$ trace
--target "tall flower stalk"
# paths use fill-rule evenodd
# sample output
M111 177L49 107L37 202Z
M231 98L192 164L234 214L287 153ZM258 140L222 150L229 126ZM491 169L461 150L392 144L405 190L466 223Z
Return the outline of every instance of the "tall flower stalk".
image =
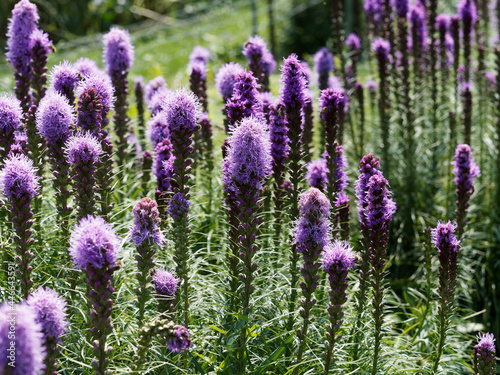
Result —
M73 65L65 61L60 64L53 67L50 74L50 86L58 93L66 97L72 107L75 103L75 90L77 85L81 78L80 74Z
M116 101L115 106L114 119L115 131L118 138L117 143L117 154L120 165L124 165L127 158L127 138L131 131L129 124L130 120L127 115L128 103L128 84L127 79L129 70L132 66L134 59L134 49L127 31L114 27L103 37L104 46L103 55L103 60L115 90Z
M155 296L157 307L158 312L161 314L169 314L173 316L174 309L175 295L177 291L179 282L179 278L177 278L175 274L165 269L155 268L151 273L152 281L154 285L155 291Z
M471 143L471 138L472 116L472 108L473 104L471 87L469 83L464 83L462 87L463 107L463 114L462 118L464 139L464 143L470 145Z
M474 357L473 361L474 369L474 373L480 375L496 375L496 361L495 356L496 352L494 335L490 333L487 333L483 335L478 333L477 338L478 344L474 346L473 351Z
M147 146L146 145L146 138L145 115L145 89L144 80L142 76L140 76L135 79L134 88L134 92L137 111L138 126L139 138L143 147Z
M254 275L258 265L253 262L253 257L258 249L255 240L258 233L260 205L259 198L261 196L264 183L271 173L271 147L269 135L265 128L265 124L258 118L251 117L243 120L230 136L228 154L223 165L223 178L226 189L232 191L238 211L238 219L237 228L239 236L238 241L239 257L242 264L241 272L238 276L242 284L241 299L242 313L248 320L250 313L250 299L255 286L253 285ZM239 368L240 373L245 373L248 355L247 350L247 323L242 322L240 337Z
M218 71L215 76L215 85L225 104L229 98L231 98L236 80L236 76L243 71L245 70L241 65L233 62L223 65ZM224 126L226 133L229 133L229 121L227 113L225 106L222 110L224 117Z
M3 163L4 159L8 156L15 139L15 132L22 128L22 124L23 114L20 102L15 97L2 94L4 95L0 95L0 148L1 156L0 163Z
M47 79L47 67L46 67L48 55L55 50L51 42L47 36L49 35L38 29L31 34L29 48L30 46L31 55L32 73L31 84L33 91L32 95L33 97L33 104L38 105L41 99L45 96Z
M297 355L297 364L294 370L294 374L298 374L306 344L307 335L310 322L314 320L311 316L311 311L317 301L314 297L314 293L317 287L319 280L318 270L320 266L319 260L322 253L330 241L329 234L331 204L325 194L315 188L311 188L300 196L300 201L299 216L294 229L296 250L303 258L304 264L301 269L301 273L304 279L300 284L302 291L303 297L300 302L301 308L299 312L303 319L302 327L296 331L299 339L299 345Z
M439 271L439 297L440 303L438 316L439 318L439 340L432 370L432 374L437 374L438 368L446 341L447 332L450 322L450 318L453 311L453 307L456 283L458 263L458 253L460 244L455 234L456 225L450 223L439 222L436 229L432 230L433 241L438 251L438 256L440 264Z
M347 300L346 290L349 285L347 281L348 272L355 267L355 256L348 242L336 240L334 243L329 245L324 249L321 262L323 268L328 277L329 285L329 294L330 298L327 310L329 315L329 319L330 325L327 327L325 345L326 347L324 373L329 375L330 369L330 364L333 358L333 351L335 343L341 339L342 335L337 333L342 325L344 313L343 306Z
M265 41L260 36L256 35L251 37L244 43L243 53L248 61L250 69L257 80L259 84L259 90L262 92L270 91L269 86L269 77L274 71L276 67L276 63L272 54L267 48Z
M458 14L460 15L462 23L463 52L463 58L465 70L464 76L465 82L469 82L471 78L471 45L472 41L471 39L474 27L478 19L477 14L477 8L474 0L462 0L458 6Z
M31 206L32 201L38 193L39 189L39 185L37 173L37 169L33 167L33 162L24 155L13 155L5 160L5 164L0 174L0 189L5 197L8 199L11 207L9 217L13 225L14 239L16 255L15 260L18 265L16 272L20 279L21 290L24 298L27 298L31 290L33 283L31 276L33 268L30 264L35 255L29 250L34 241L33 232L30 228L33 224Z
M168 163L164 163L165 168L171 170L172 180L176 182L172 187L173 196L169 206L169 212L173 220L173 238L175 245L174 260L176 264L176 273L182 281L182 288L179 294L179 300L183 299L184 325L187 329L189 322L189 267L190 241L189 236L190 230L188 221L190 190L189 182L192 160L190 156L193 151L192 138L197 126L197 122L201 114L199 102L194 94L185 90L179 90L173 93L165 105L164 110L171 137L173 160Z
M92 360L91 365L96 374L106 374L113 348L107 345L107 339L113 328L112 321L113 294L115 290L113 286L113 274L120 266L118 259L121 250L120 241L113 229L105 220L100 217L87 216L78 223L71 234L69 251L74 265L85 272L90 291L88 296L90 309L90 332L94 338L92 342L93 351L97 358Z
M141 326L144 318L145 308L146 304L150 298L152 286L152 278L150 274L155 265L153 257L156 252L156 248L163 248L164 241L164 237L160 229L160 215L157 207L157 203L149 198L143 198L133 207L134 220L134 224L131 231L131 238L136 248L135 258L137 262L138 271L136 277L140 285L134 290L138 298L139 311L137 315L139 326Z

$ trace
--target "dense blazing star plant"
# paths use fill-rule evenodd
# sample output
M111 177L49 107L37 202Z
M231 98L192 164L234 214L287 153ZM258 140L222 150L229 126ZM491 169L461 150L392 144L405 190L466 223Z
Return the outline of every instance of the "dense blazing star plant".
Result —
M310 186L315 188L319 190L324 193L326 192L326 188L328 185L328 169L326 164L326 160L323 158L319 158L315 160L310 162L306 165L307 171L306 175L306 179L309 185Z
M156 307L159 313L163 314L167 313L173 316L175 299L176 292L177 292L180 279L172 272L166 269L160 268L156 268L151 272L152 280L155 290Z
M226 114L228 121L229 130L245 118L253 116L258 117L263 117L263 114L258 92L258 84L252 72L243 71L236 76L232 96L227 101L225 107Z
M34 241L33 232L30 228L33 224L33 213L31 209L31 202L37 195L39 191L39 179L37 175L37 169L33 167L33 161L24 155L12 155L5 160L3 168L0 173L0 189L3 195L8 199L10 206L9 218L12 222L13 226L13 238L16 245L15 249L16 255L15 260L18 265L16 272L20 280L20 284L22 293L25 299L29 294L33 284L31 277L33 266L30 264L35 256L31 251L31 247Z
M97 358L92 360L91 365L96 374L103 375L108 374L107 368L113 347L107 345L107 339L113 327L112 320L113 294L115 290L113 286L113 274L119 267L118 257L121 251L120 240L111 226L102 218L89 215L78 222L71 234L69 251L72 261L76 268L85 272L89 291L88 298L90 310L90 332L94 339L92 343L94 353Z
M276 63L272 54L267 48L267 44L260 36L256 35L251 37L244 43L243 52L248 61L250 69L257 80L259 85L259 90L264 92L269 90L269 77L274 71L276 67Z
M318 87L320 90L324 90L328 88L329 84L328 83L330 74L334 69L334 62L333 55L325 46L315 53L314 58L314 69L317 73L319 77L318 80Z
M175 158L172 154L172 145L169 139L166 138L156 145L154 159L152 167L153 167L153 171L156 177L156 182L155 199L158 205L163 222L165 226L167 217L169 203L172 190L173 162ZM168 166L166 168L165 166L167 162Z
M65 61L57 65L52 68L50 75L50 86L58 93L66 97L71 105L74 106L75 102L75 92L77 85L81 79L81 74L76 70L75 66L68 62L69 61Z
M33 101L33 104L38 105L41 99L45 96L47 79L46 71L48 70L46 66L48 55L54 51L54 48L47 34L41 30L37 29L31 34L29 46L31 53L32 76L31 81Z
M4 94L0 95L0 142L2 162L9 154L11 147L14 143L15 133L21 129L22 125L23 114L21 104L15 97Z

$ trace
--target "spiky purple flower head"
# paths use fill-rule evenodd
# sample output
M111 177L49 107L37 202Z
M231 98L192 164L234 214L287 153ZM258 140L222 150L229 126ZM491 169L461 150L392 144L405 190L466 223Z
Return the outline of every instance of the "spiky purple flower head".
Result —
M146 101L149 106L149 102L153 97L157 91L161 89L165 89L168 87L165 80L163 76L157 76L149 81L146 85L145 89L145 93Z
M361 41L360 37L353 33L350 33L346 39L345 43L351 52L356 52L360 50L361 46Z
M23 113L20 101L13 96L5 94L0 94L0 137L5 136L9 136L22 127L22 121Z
M210 51L207 49L203 47L199 46L195 46L189 56L189 64L192 65L195 63L201 63L205 66L207 65L208 61L210 58Z
M421 5L417 3L411 7L409 19L412 31L411 33L413 39L413 36L416 36L417 40L411 40L411 44L413 49L413 45L418 44L420 50L423 51L426 49L427 39L427 29L425 8Z
M327 47L322 47L319 51L315 53L314 58L314 68L317 73L321 75L329 75L332 70L334 69L334 65L333 54L328 51Z
M166 344L168 349L175 353L180 353L181 351L189 349L191 345L191 341L188 330L183 326L177 325L174 335L167 338Z
M220 68L215 76L215 85L217 89L222 97L224 102L232 96L233 92L234 85L236 81L236 76L240 73L244 71L244 68L238 63L231 62L224 65Z
M148 134L154 148L161 142L165 139L168 139L170 135L168 125L164 113L160 112L150 119L148 123Z
M462 190L466 192L472 193L473 187L473 179L481 176L481 172L478 166L474 160L472 156L472 152L470 146L466 144L461 144L457 146L454 158L453 169L453 173L455 177L454 181L457 183L457 187Z
M173 175L173 162L175 158L172 154L172 146L170 141L167 137L160 142L156 145L155 150L155 157L153 166L153 170L157 178L157 186L158 190L162 192L170 190L171 184L171 179ZM168 163L168 167L165 167L165 163Z
M62 335L66 332L68 325L66 310L66 302L56 291L49 288L40 287L27 298L27 303L36 315L36 321L41 324L46 340L49 339L59 340Z
M164 104L165 118L169 127L170 131L179 131L189 134L193 133L197 126L197 122L202 113L199 101L195 94L185 88L181 88L172 93Z
M267 45L263 38L257 35L251 37L244 43L243 53L249 61L250 67L254 72L255 67L251 66L254 64L258 64L261 71L267 76L271 75L274 71L276 67L276 63L272 55L267 48ZM261 77L256 77L259 79Z
M455 234L456 225L449 221L446 223L439 220L437 227L431 231L432 239L434 244L438 250L438 256L440 261L441 267L440 271L448 274L444 275L442 282L453 282L456 277L457 259L460 243Z
M161 87L156 90L151 98L147 103L147 105L152 117L156 116L158 114L162 111L164 104L169 98L173 91L165 87Z
M75 227L71 234L70 241L69 252L73 262L77 268L86 270L90 267L96 269L100 269L106 266L114 266L121 250L120 240L111 226L102 217L94 217L89 215L81 220Z
M355 189L358 207L358 212L360 220L363 223L367 222L364 213L368 203L366 199L368 189L368 185L370 178L374 175L380 175L383 173L377 168L381 168L380 167L379 157L375 157L370 153L365 155L360 162L360 166L359 170L360 174L358 179L355 183Z
M37 322L35 313L27 304L13 305L3 303L0 308L0 349L2 353L0 356L0 370L3 375L5 370L11 375L35 375L40 374L43 368L43 364L46 354L43 345L43 336L41 324ZM10 350L12 341L9 337L9 333L12 326L11 319L15 319L15 346L14 350ZM8 365L10 361L8 357L12 355L15 359L15 368Z
M146 197L137 202L133 209L134 219L134 224L131 233L131 237L134 244L138 247L145 241L147 241L149 245L154 244L163 247L164 241L165 239L163 234L159 228L160 221L161 221L157 203L149 198Z
M390 42L381 38L375 38L372 44L372 47L375 53L378 60L384 62L385 64L389 60L390 46Z
M230 99L228 99L224 108L229 122L229 126L235 126L237 122L238 122L245 118L252 116L259 117L259 118L263 116L262 108L260 103L258 90L259 86L256 79L251 71L248 72L244 70L236 76L236 80L233 89L233 93Z
M113 108L115 100L114 93L114 88L108 75L103 72L99 72L97 73L93 73L84 77L84 79L78 84L76 93L79 96L84 92L90 89L95 89L98 95L100 95L101 101L103 107L102 109L103 113L107 113Z
M52 43L49 38L48 34L43 31L39 29L35 29L30 36L29 45L30 50L32 51L35 49L42 51L46 56L53 52L53 47Z
M155 290L158 295L163 296L173 297L178 289L179 279L174 273L169 271L165 269L155 269L152 276L152 281L155 286Z
M306 99L306 85L304 73L304 70L301 63L295 54L292 54L286 58L285 57L281 73L281 79L282 83L281 94L286 113L290 113L294 111L301 110Z
M494 335L490 333L487 333L483 335L478 333L477 338L478 344L474 346L473 353L474 351L474 373L481 375L496 375L496 361L495 354L496 352Z
M364 0L364 8L368 21L374 25L381 21L382 14L381 3L379 0Z
M366 88L370 91L371 91L375 92L378 88L378 84L374 80L370 80L366 82Z
M81 57L73 64L74 70L75 68L78 73L80 73L83 78L87 76L101 72L96 62L86 57Z
M408 0L396 0L395 3L396 13L398 16L398 17L406 19L408 11Z
M436 28L439 32L440 34L445 35L447 32L450 26L451 19L449 15L445 14L440 14L436 16L435 25L436 23Z
M366 223L369 228L383 228L380 230L386 230L396 210L396 203L390 198L391 194L389 187L388 181L384 178L382 174L376 174L371 176L368 182L366 200L367 204L365 212L366 218Z
M240 185L250 186L258 189L262 189L262 182L271 172L271 146L269 134L264 123L259 119L254 117L250 117L242 120L240 124L233 131L230 137L228 154L224 162L223 168L224 172L224 184L229 187L233 186L235 190Z
M347 166L347 159L344 154L342 145L335 145L335 154L334 158L333 163L336 167L335 171L333 173L335 189L336 193L341 193L345 190L348 185L348 177L346 172ZM327 151L325 151L323 157L326 157Z
M102 150L101 144L98 139L89 132L81 133L71 137L67 140L65 150L67 157L68 163L73 164L78 163L82 161L86 163L89 162L96 164L98 160L103 151Z
M72 133L72 125L76 122L76 117L73 108L66 97L54 91L49 91L41 101L36 112L36 126L39 133L42 137L46 139L49 143L54 145L59 140L65 143Z
M50 75L50 83L54 90L61 94L68 95L68 93L73 93L80 78L80 74L76 68L66 60L58 65L57 65L52 68Z
M330 242L329 233L330 223L329 219L330 215L331 205L326 195L316 188L313 187L300 195L299 204L299 218L295 225L295 241L297 245L297 250L300 254L305 251L314 243L322 249Z
M26 156L21 154L22 155L10 155L5 161L4 167L0 172L0 189L5 196L10 199L15 197L16 198L27 195L31 201L37 194L39 189L39 185L37 173L37 168L33 167L33 161Z
M31 53L29 46L31 34L37 29L37 25L39 18L36 5L26 0L21 0L13 7L12 16L9 20L7 35L8 36L6 58L11 63L15 70L20 72L22 74L26 74L30 71Z
M484 73L486 74L484 75L488 82L490 87L492 90L493 92L496 88L497 82L497 78L495 73L489 71Z
M309 162L306 167L307 167L306 179L311 187L314 187L322 191L325 191L325 189L328 184L328 169L326 164L326 160L323 158L319 158L319 159Z
M328 273L339 271L347 271L355 267L356 263L355 261L356 259L353 250L352 246L346 241L335 239L333 243L328 245L324 249L323 254L321 262L325 272Z
M464 28L470 29L477 21L478 16L477 13L477 8L474 0L462 0L458 6L458 13L460 16L464 25Z
M333 126L333 124L338 124L338 118L339 114L344 112L347 101L347 95L343 91L335 89L329 88L321 91L320 99L318 99L321 110L321 117L327 126Z
M115 72L120 72L128 70L131 68L134 60L134 48L131 42L128 31L115 27L113 27L108 33L103 36L104 47L103 50L103 61L108 70L108 74L111 75Z

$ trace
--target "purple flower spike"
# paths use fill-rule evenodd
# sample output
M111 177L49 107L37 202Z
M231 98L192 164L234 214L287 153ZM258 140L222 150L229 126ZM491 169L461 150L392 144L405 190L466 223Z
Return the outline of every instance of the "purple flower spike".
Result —
M210 57L210 51L207 49L200 46L195 46L189 56L189 61L190 65L194 64L195 63L201 63L206 66Z
M49 144L56 145L58 141L65 142L70 136L72 132L72 127L75 122L76 118L74 111L67 98L60 94L53 91L48 93L41 101L36 114L36 124L39 134L48 141Z
M6 158L9 153L10 149L14 142L14 133L22 127L22 120L23 114L20 101L18 101L15 97L1 93L0 98L0 147L2 147L2 156Z
M151 141L154 149L160 142L166 139L169 139L170 135L168 125L166 121L164 113L158 113L148 121L148 130L149 138Z
M179 89L170 96L164 104L165 118L171 132L176 132L185 133L188 137L196 130L198 118L201 116L201 110L199 100L192 92L185 89Z
M149 103L157 91L161 90L162 89L167 89L167 85L165 80L162 76L158 76L148 82L145 88L145 92L146 104L147 102L149 108Z
M68 325L66 310L66 301L54 290L47 288L40 287L31 295L27 298L27 303L36 314L36 321L41 324L44 332L45 340L52 339L58 341L62 335L66 332Z
M372 45L375 52L376 56L379 61L383 61L387 62L389 59L390 48L391 48L389 41L380 38L376 38L373 43Z
M306 178L310 186L318 189L323 192L328 184L328 178L327 174L328 170L325 158L320 158L307 164L307 169Z
M37 173L37 168L33 168L33 163L29 158L24 155L16 155L10 157L5 160L5 164L0 174L0 189L5 196L10 199L17 199L24 196L31 201L37 194L39 189L39 185Z
M259 87L261 91L269 91L269 76L274 72L276 65L274 58L267 48L265 41L260 36L256 35L249 38L244 44L243 53L249 62L250 69L258 81L260 86Z
M457 201L456 218L458 226L457 233L458 238L461 238L464 232L467 220L466 216L470 198L474 190L473 181L474 183L474 178L480 177L481 173L479 168L472 157L472 152L469 146L465 144L462 144L457 146L454 158L453 174L455 175L455 180L457 187Z
M340 239L347 241L349 239L350 229L350 201L348 196L343 192L337 196L334 203L337 210L336 221L340 228Z
M458 13L460 16L464 25L464 28L470 28L474 26L477 21L478 17L477 12L477 8L474 0L462 0L458 6Z
M165 239L163 234L159 228L160 220L157 203L149 198L144 198L136 204L133 209L134 219L134 225L131 231L132 240L138 248L145 240L150 245L155 244L162 248Z
M7 373L10 375L36 375L42 373L44 360L46 355L43 345L43 339L42 326L36 319L36 314L30 307L25 304L15 305L10 306L8 303L3 303L0 308L0 349L3 353L0 357L0 368L3 374ZM9 333L12 326L12 318L15 322L15 347L12 354L10 349L12 340L9 337ZM8 357L12 355L15 359L15 367L11 367L8 363L11 362Z
M409 5L408 4L408 0L397 0L395 1L396 13L400 18L405 18L406 20Z
M46 66L48 55L54 51L52 43L49 39L48 35L41 30L37 29L31 34L29 46L31 53L31 62L32 68L31 83L33 95L33 104L37 105L44 96L46 91L47 74L46 76L47 68Z
M352 248L349 243L345 241L335 240L332 244L326 247L323 253L322 260L321 262L323 267L324 271L330 275L340 271L340 272L349 270L354 268L356 264L356 260L355 255Z
M419 4L415 4L411 9L409 18L411 27L411 33L412 37L411 44L413 51L425 51L427 42L427 29L425 8Z
M74 105L75 95L74 91L80 79L80 74L75 68L75 67L65 60L64 62L56 66L52 70L50 76L51 85L55 91L65 96L69 100L70 104Z
M494 334L490 333L483 334L478 334L477 337L478 344L474 346L473 353L474 351L474 373L480 375L496 375L496 360L495 355L496 351Z
M155 269L152 280L155 286L156 293L160 296L173 297L178 289L179 279L176 275L169 271L165 269Z
M370 91L376 91L378 87L378 83L373 80L370 80L366 82L366 88Z
M113 267L116 263L121 249L120 240L115 233L112 227L103 219L100 217L89 216L84 218L75 226L70 239L69 253L75 266L79 269L87 270L98 269L105 267Z
M109 111L113 109L115 100L114 93L114 89L110 79L104 72L100 72L85 76L83 80L79 84L77 87L77 96L81 96L82 94L90 89L94 89L101 99L102 107L103 119Z
M191 341L188 330L184 327L180 325L177 325L174 335L169 336L166 341L167 348L174 353L179 353L184 350L188 350L191 345Z
M382 11L381 2L378 0L364 0L364 8L370 28L372 32L380 30L380 23L382 19Z
M351 52L355 52L360 50L361 46L361 42L360 38L356 34L352 33L348 35L348 36L345 43Z
M172 90L165 87L160 87L154 93L151 99L149 100L147 105L152 117L153 117L160 113L163 109L164 104L169 98L172 94Z
M81 162L96 164L100 156L102 153L102 148L100 143L97 138L93 136L89 132L79 134L68 139L66 143L66 152L69 164L75 164Z
M215 85L218 91L222 97L224 102L232 96L233 92L233 88L236 81L236 76L240 73L244 71L244 68L238 63L231 62L224 65L220 68L215 76Z
M193 93L197 96L202 106L204 112L207 112L208 108L207 94L206 81L206 65L201 62L194 62L190 64L191 73L190 71L190 88Z
M325 90L328 86L328 79L330 72L334 70L334 65L333 54L329 52L327 48L323 46L314 56L314 70L319 74L319 78L318 85L320 90Z
M81 74L82 78L84 78L90 75L97 74L101 72L96 62L86 57L81 57L75 62L73 66L76 71Z
M259 86L252 72L242 71L236 76L236 80L233 89L233 93L230 99L228 99L224 108L225 109L228 122L228 126L227 131L245 118L252 116L259 117L263 117L262 108L259 99L258 87Z
M108 33L103 36L104 47L103 52L103 61L108 70L108 74L111 76L116 72L122 72L131 68L134 60L134 48L131 42L128 31L113 27Z

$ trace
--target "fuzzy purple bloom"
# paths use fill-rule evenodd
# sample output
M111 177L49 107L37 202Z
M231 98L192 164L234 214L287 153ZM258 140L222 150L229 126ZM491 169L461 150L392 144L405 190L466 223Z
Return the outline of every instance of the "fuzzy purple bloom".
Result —
M367 90L372 91L376 91L378 88L378 84L374 80L370 80L366 82L366 86Z
M66 332L68 325L66 310L66 301L54 290L47 288L40 287L27 298L27 303L36 315L36 321L42 325L44 335L46 340L49 338L57 340Z
M267 123L269 124L270 109L274 102L274 97L272 93L266 91L264 92L260 92L257 96L257 98L259 102L263 112L265 118Z
M19 198L22 196L27 196L29 200L33 199L37 194L39 189L39 185L37 173L37 168L33 167L33 161L24 155L12 155L6 159L3 169L0 172L0 189L4 195L10 199L15 198Z
M381 38L376 38L373 42L372 47L375 53L378 60L380 61L384 61L385 63L389 60L390 46L390 45L389 41L387 41Z
M400 18L404 18L406 19L408 11L408 5L409 7L408 0L396 0L395 3L396 13Z
M306 179L311 187L314 187L324 192L326 187L328 184L328 178L327 174L328 170L325 158L319 158L319 159L309 162L306 167L307 167Z
M103 61L108 70L108 74L111 75L115 72L122 72L131 68L134 60L134 48L131 42L128 31L113 27L108 33L103 36L104 47L103 52Z
M100 269L106 266L112 267L116 264L121 248L120 240L111 226L103 219L100 217L89 216L84 218L76 225L71 235L70 240L69 253L75 266L80 269L87 270L90 268Z
M341 271L346 271L351 269L355 267L356 263L356 258L352 248L347 241L335 240L333 243L325 247L322 257L321 261L323 268L326 273L331 274Z
M334 69L334 65L333 54L329 52L326 47L322 47L319 51L315 53L314 58L314 68L316 72L320 75L329 75L332 70Z
M173 175L173 160L175 158L172 154L172 146L170 140L166 138L158 143L155 148L155 157L153 165L153 171L157 179L157 191L163 192L170 191L171 185L171 179ZM169 166L165 167L166 162Z
M0 137L2 138L9 139L13 136L14 132L22 127L22 122L23 114L20 102L13 96L5 94L0 94Z
M133 207L134 220L134 224L130 234L131 234L132 242L138 247L146 240L150 245L153 244L163 247L165 239L163 234L159 228L160 220L160 212L159 214L157 203L149 198L143 198Z
M288 58L284 59L281 78L282 83L281 94L283 103L285 107L285 112L288 114L292 112L301 110L306 99L306 83L302 65L295 54L291 54ZM295 125L297 124L289 124L289 126ZM291 141L297 141L296 139Z
M89 58L85 57L80 57L73 65L74 69L81 74L82 78L84 78L87 76L100 73L101 71L98 66L97 63Z
M191 345L191 341L188 330L183 326L177 325L174 335L167 338L166 344L168 349L175 353L180 353L181 351L189 349Z
M160 113L163 109L164 104L169 98L172 94L172 90L165 87L161 87L157 90L156 90L151 98L147 103L148 108L151 114L151 117L153 117Z
M155 269L152 279L155 286L155 290L158 295L165 296L173 297L178 289L179 279L175 274L165 269Z
M178 192L172 197L168 208L168 212L170 216L174 219L182 219L183 217L187 217L188 213L189 213L190 201L186 199L185 194ZM166 166L165 169L169 169Z
M305 80L305 84L308 88L309 87L311 83L311 79L312 75L313 74L308 62L304 61L301 61L302 69L303 67L303 72Z
M145 90L145 94L146 102L149 107L149 103L157 91L161 90L162 89L167 89L167 85L165 80L162 76L158 76L150 80L146 85Z
M282 103L278 102L270 107L270 119L269 128L271 144L271 154L273 161L273 172L275 180L278 186L277 187L276 193L278 195L280 186L284 181L286 169L286 161L290 148L288 134L288 128L284 116L284 108Z
M71 103L74 101L74 92L77 85L80 80L80 73L68 61L64 61L64 62L57 65L52 68L50 75L50 79L51 85L55 91L61 94L66 96Z
M477 8L474 0L462 0L458 6L458 13L460 16L464 25L464 28L471 28L477 21L478 17L477 12Z
M55 145L59 140L65 143L72 133L72 126L74 125L76 118L73 108L66 97L54 91L49 91L41 101L36 114L36 126L40 135L47 140L50 144Z
M380 22L382 17L382 13L381 2L378 0L364 0L364 8L367 18L371 25L375 27Z
M165 117L163 113L158 113L148 121L148 134L154 148L161 142L165 139L169 139L170 135L169 129Z
M190 65L194 64L195 63L201 63L206 66L210 57L210 51L207 49L200 46L195 46L189 56L189 61Z
M222 97L224 102L231 97L233 93L233 89L236 82L236 78L240 73L244 71L244 68L238 63L231 62L224 65L220 68L215 76L215 85L218 91Z
M244 70L236 76L236 78L233 89L233 93L230 99L228 99L224 108L225 109L229 125L229 129L235 126L240 121L251 116L259 117L259 118L263 116L262 109L259 99L258 88L259 86L252 72L248 72Z
M188 136L194 132L197 126L197 122L201 114L201 110L199 100L192 92L185 89L178 89L170 96L164 104L165 118L169 127L170 131L182 132L187 134Z
M29 43L29 47L31 51L37 50L42 53L46 56L53 52L53 47L52 43L49 38L48 34L43 31L39 29L35 29L30 36Z
M77 95L80 96L84 92L90 89L95 89L97 93L100 97L102 105L102 112L106 113L113 109L115 100L114 93L114 88L108 75L102 72L99 73L87 75L79 84L77 87Z
M102 150L101 144L96 137L87 132L75 135L68 139L66 143L66 151L67 159L70 164L75 164L83 161L86 163L90 162L94 164L99 160L99 158L103 151Z
M9 304L3 303L0 308L0 349L3 353L0 357L0 373L7 373L10 375L35 375L40 374L43 368L43 364L46 354L43 345L43 336L41 324L37 321L35 312L30 307L25 304L15 305L10 306ZM15 341L15 367L8 366L8 355L10 351L11 341ZM12 324L10 319L15 318L15 340L9 339L9 334Z
M412 31L411 32L412 38L411 43L412 51L415 47L416 43L418 46L420 51L425 51L427 42L427 29L425 8L419 4L415 4L411 9L409 18Z
M478 344L474 346L473 353L474 351L474 373L480 375L496 375L496 360L495 355L496 351L494 334L490 333L483 334L478 334L477 337Z
M356 34L352 33L347 36L345 43L351 52L356 52L360 50L361 46L361 39Z
M460 242L457 238L455 234L456 225L450 222L445 223L440 221L435 229L432 230L432 239L434 244L438 250L439 258L442 266L444 265L445 268L451 266L456 267L456 257L458 253Z
M256 35L251 37L244 43L243 53L249 61L249 66L256 79L259 81L261 91L268 91L269 81L269 76L274 72L276 65L274 58L267 48L265 41L260 36Z
M335 156L333 162L334 165L336 165L336 168L333 173L335 189L336 193L341 193L345 190L348 185L348 177L346 172L347 166L347 159L343 152L343 145L337 145L335 149Z
M359 218L361 223L366 223L365 215L365 211L368 204L366 200L367 193L368 189L368 185L370 178L374 175L382 175L382 172L378 169L380 166L379 158L374 156L370 153L363 157L360 163L360 169L359 167L360 174L358 179L355 183L355 189L357 201Z
M373 229L378 228L382 231L387 231L389 225L396 210L396 204L390 197L391 193L388 189L388 181L381 175L374 175L370 177L367 188L368 188L366 198L367 205L365 213L366 213L366 223L369 229Z
M437 29L439 33L444 35L448 30L450 26L451 19L449 15L445 14L441 14L437 15L435 20L436 28Z

